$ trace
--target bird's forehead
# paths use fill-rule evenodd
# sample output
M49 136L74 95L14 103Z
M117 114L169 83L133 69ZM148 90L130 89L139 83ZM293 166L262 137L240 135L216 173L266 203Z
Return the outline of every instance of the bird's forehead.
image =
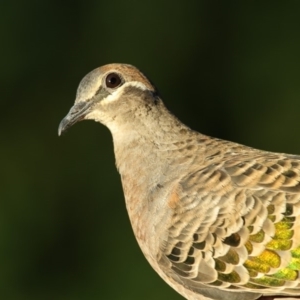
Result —
M99 88L101 84L103 74L102 73L99 67L86 75L81 81L78 87L77 91L76 100L75 102L85 101L92 98L95 95Z
M86 75L81 81L77 90L76 102L85 101L93 97L99 89L101 85L103 76L111 72L115 72L121 75L126 82L133 82L134 85L139 82L143 84L148 89L153 91L155 89L146 76L135 67L131 65L123 64L108 64L95 69Z

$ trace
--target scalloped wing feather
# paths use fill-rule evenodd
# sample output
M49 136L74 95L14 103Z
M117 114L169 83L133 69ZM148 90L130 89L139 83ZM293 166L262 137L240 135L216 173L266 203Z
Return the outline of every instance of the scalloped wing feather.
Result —
M222 163L214 163L200 170L196 170L183 178L178 185L176 193L181 201L173 208L172 225L168 230L168 238L163 244L160 255L165 262L161 264L162 269L182 284L195 292L203 293L203 289L207 292L206 296L210 296L217 294L219 290L228 291L232 297L237 292L251 292L262 293L266 295L277 294L300 295L300 217L299 213L300 205L300 157L262 152L255 157L246 155L222 160ZM169 268L165 267L168 260Z

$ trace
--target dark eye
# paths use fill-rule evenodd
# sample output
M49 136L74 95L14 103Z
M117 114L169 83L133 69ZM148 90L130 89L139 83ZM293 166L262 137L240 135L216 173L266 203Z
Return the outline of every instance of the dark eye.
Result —
M122 82L122 81L119 75L115 73L111 73L107 75L106 80L106 86L109 88L115 88L119 86Z

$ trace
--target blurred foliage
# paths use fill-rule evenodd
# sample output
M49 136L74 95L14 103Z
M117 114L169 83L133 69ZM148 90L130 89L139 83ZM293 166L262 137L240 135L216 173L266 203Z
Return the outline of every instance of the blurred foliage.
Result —
M125 62L138 66L156 83L167 106L182 120L193 128L207 134L272 151L300 153L300 139L297 132L300 125L300 2L296 1L184 1L101 1L15 0L0 3L1 65L2 141L0 151L1 166L0 255L0 294L3 299L73 299L106 299L182 299L154 273L142 255L132 233L125 208L119 176L115 168L111 136L107 129L93 122L84 122L77 125L61 138L57 136L58 124L72 105L77 85L84 75L97 66L113 62Z

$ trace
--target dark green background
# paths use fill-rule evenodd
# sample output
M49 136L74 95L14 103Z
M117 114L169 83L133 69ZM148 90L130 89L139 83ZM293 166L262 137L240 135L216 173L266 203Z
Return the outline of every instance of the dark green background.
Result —
M300 153L300 1L164 1L160 0L144 1L63 1L59 0L29 1L2 1L0 5L1 67L1 146L0 150L1 170L0 221L0 299L56 299L60 300L127 299L182 299L154 273L142 255L133 236L125 208L119 177L115 168L111 136L105 127L93 122L83 122L73 127L62 137L57 137L57 126L73 103L77 86L82 77L93 68L112 62L125 62L138 66L156 83L167 106L181 119L193 128L207 134L272 151Z

